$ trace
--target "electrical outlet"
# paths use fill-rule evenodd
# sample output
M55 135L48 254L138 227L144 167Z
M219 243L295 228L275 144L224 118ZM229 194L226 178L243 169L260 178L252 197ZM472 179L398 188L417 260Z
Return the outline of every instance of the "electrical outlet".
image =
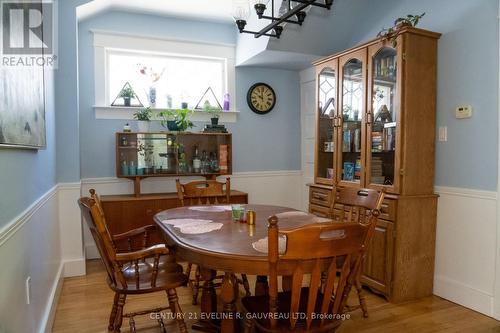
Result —
M446 142L447 140L447 126L441 126L439 127L438 140L441 142Z
M26 293L26 304L29 305L31 300L31 278L29 275L26 279L25 283Z
M456 118L459 119L471 118L472 116L472 106L470 105L464 105L456 108L455 113Z

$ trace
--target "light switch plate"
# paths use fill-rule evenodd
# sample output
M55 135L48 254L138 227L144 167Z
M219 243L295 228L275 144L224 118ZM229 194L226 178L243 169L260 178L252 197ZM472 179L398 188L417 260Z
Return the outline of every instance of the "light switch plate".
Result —
M447 126L441 126L439 127L438 140L441 142L446 142L447 140Z
M463 105L457 107L455 113L456 118L459 119L471 118L472 116L472 106L470 105Z

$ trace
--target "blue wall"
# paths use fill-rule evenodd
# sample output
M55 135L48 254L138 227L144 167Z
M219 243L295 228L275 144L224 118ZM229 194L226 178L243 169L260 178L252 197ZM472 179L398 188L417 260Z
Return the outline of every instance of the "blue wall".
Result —
M489 190L497 190L498 152L498 111L499 45L498 0L418 0L382 0L376 4L382 9L366 20L352 34L351 46L374 37L382 27L389 27L397 17L426 12L426 16L422 20L418 27L439 32L443 34L439 42L438 71L437 126L448 126L448 142L437 142L436 161L436 185ZM454 111L457 105L470 104L474 109L472 119L459 120L454 117Z
M300 99L299 77L297 72L256 68L236 68L236 107L241 113L238 117L238 121L227 125L233 136L233 172L281 170L300 170ZM80 22L79 27L79 104L80 108L79 122L81 158L81 178L108 177L115 175L114 146L114 132L121 130L125 121L117 120L96 120L92 106L94 105L94 55L92 29L97 29L160 37L234 44L236 31L232 25L190 21L139 14L133 14L122 12L108 12ZM261 81L266 82L276 90L278 101L274 111L264 116L255 115L246 105L246 92L253 83ZM156 123L152 129L161 129Z
M46 127L47 149L43 150L0 149L0 228L3 227L17 216L56 184L56 165L55 161L56 157L54 97L54 85L53 74L49 69L46 74L46 78L45 82L46 86Z

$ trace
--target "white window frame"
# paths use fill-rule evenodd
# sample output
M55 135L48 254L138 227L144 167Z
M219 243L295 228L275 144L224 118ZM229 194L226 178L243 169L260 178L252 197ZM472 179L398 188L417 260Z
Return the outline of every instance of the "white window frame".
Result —
M155 38L148 36L143 36L104 31L93 30L94 42L94 65L95 93L94 110L97 119L119 119L132 120L134 112L141 108L131 107L109 106L109 88L107 64L109 59L109 54L116 53L139 53L161 55L177 57L210 59L224 62L224 86L230 97L230 111L222 113L220 122L236 122L238 112L235 107L235 45L218 44L180 40ZM193 121L208 121L210 116L202 111L195 111L191 117ZM153 112L159 111L153 108Z

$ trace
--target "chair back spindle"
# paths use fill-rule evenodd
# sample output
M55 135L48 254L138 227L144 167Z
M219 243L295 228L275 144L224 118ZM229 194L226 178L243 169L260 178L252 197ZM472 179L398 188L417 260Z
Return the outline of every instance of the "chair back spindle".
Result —
M219 204L230 202L230 178L227 178L225 183L214 180L195 181L184 184L180 183L179 179L176 180L177 194L182 206Z

